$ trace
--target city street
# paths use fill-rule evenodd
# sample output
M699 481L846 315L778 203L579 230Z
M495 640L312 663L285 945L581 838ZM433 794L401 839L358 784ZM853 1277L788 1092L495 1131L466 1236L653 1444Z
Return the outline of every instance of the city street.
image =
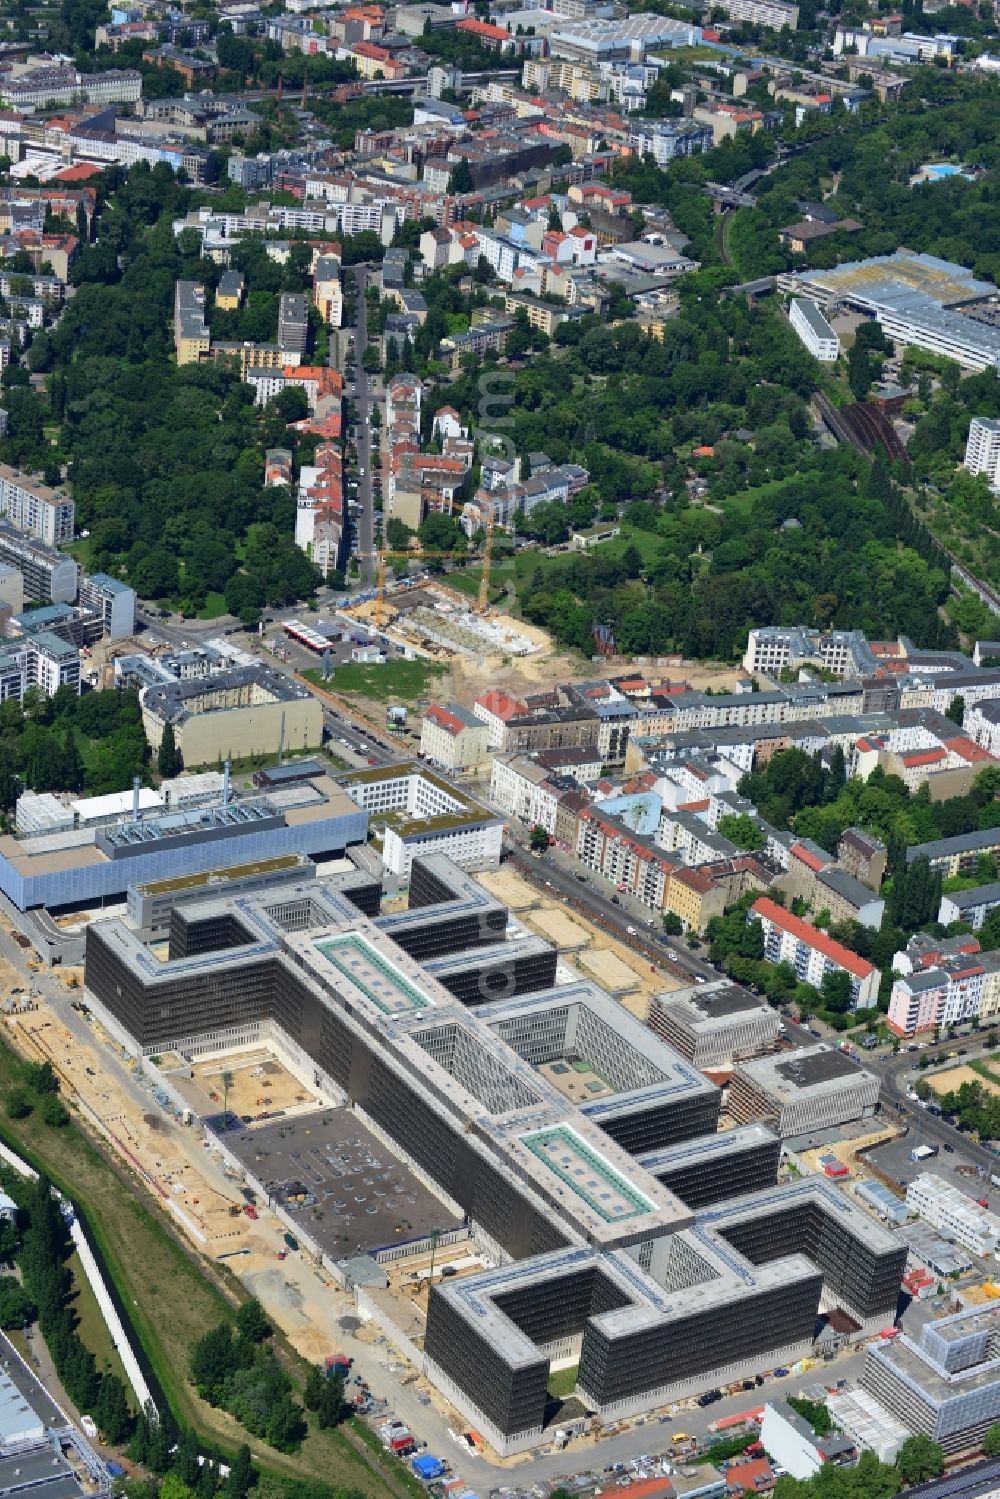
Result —
M355 514L355 551L359 558L362 578L369 584L374 584L376 576L374 549L375 529L371 442L371 396L368 375L363 365L367 342L366 267L360 264L355 268L356 310L354 351L355 367L355 384L354 405L356 414L358 478L357 496L359 507Z

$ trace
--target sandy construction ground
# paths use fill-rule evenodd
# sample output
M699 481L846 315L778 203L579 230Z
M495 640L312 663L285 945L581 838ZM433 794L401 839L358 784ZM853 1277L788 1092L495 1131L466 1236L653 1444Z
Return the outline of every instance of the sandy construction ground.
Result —
M522 926L537 933L560 948L562 965L577 969L584 977L591 978L619 1000L623 1007L642 1021L647 1020L652 994L682 987L663 968L619 941L578 911L570 911L562 901L538 889L521 875L508 867L476 875L477 880L492 894L507 904Z
M857 1158L859 1153L890 1142L897 1137L897 1131L888 1129L878 1129L866 1134L803 1153L802 1158L819 1174L823 1175L823 1168L819 1160L820 1155L833 1155L853 1172L860 1175L866 1174L862 1168L859 1172Z
M953 1068L927 1076L926 1080L930 1085L934 1092L940 1095L957 1090L965 1083L980 1083L985 1090L1000 1095L1000 1081L993 1081L983 1076L968 1065L964 1064Z
M255 1117L263 1112L286 1114L315 1106L315 1098L268 1050L255 1048L251 1051L197 1063L190 1069L192 1075L170 1074L171 1082L199 1114L221 1113L225 1098L232 1113L242 1116L249 1115ZM227 1072L233 1078L227 1096L223 1077Z
M540 934L558 947L563 954L568 954L588 945L592 939L592 933L584 923L555 906L543 901L537 908L524 915L523 920Z
M600 985L616 996L640 988L641 977L633 967L618 956L614 950L595 949L581 952L576 956L576 965L591 974Z

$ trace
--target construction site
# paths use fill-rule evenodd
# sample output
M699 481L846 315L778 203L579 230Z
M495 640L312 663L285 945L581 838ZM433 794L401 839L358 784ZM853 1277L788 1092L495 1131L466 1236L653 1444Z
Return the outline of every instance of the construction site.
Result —
M437 661L459 654L475 659L530 656L546 648L550 638L542 631L494 610L479 612L471 605L467 596L443 583L425 582L414 586L400 586L366 597L339 612L345 620L371 628L397 647Z

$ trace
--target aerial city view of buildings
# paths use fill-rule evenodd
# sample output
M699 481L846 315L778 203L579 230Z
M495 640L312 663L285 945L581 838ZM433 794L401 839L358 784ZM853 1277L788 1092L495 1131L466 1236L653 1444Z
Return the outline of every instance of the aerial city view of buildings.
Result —
M855 1498L987 1499L1000 1488L1000 265L1000 4L830 7L773 0L630 7L626 0L274 0L97 0L28 4L0 13L0 1385L0 1488L59 1499L337 1499L425 1492L439 1499L543 1499L629 1489L632 1499Z

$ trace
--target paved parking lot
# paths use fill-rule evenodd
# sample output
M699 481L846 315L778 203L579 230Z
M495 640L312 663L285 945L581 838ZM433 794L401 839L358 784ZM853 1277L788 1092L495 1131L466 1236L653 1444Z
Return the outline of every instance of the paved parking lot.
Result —
M226 1134L226 1143L253 1177L265 1186L272 1201L288 1210L323 1250L336 1260L428 1234L432 1228L444 1230L456 1224L452 1214L379 1139L367 1130L352 1110L324 1109L289 1120L275 1121Z
M988 1198L993 1209L1000 1203L1000 1192L977 1174L967 1175L956 1170L960 1166L967 1166L971 1163L964 1159L959 1146L949 1153L942 1146L938 1155L919 1162L911 1162L910 1155L914 1146L923 1143L937 1143L929 1139L923 1141L916 1126L912 1126L906 1137L877 1148L870 1153L873 1162L896 1181L908 1183L924 1172L932 1172L959 1189L972 1199Z

